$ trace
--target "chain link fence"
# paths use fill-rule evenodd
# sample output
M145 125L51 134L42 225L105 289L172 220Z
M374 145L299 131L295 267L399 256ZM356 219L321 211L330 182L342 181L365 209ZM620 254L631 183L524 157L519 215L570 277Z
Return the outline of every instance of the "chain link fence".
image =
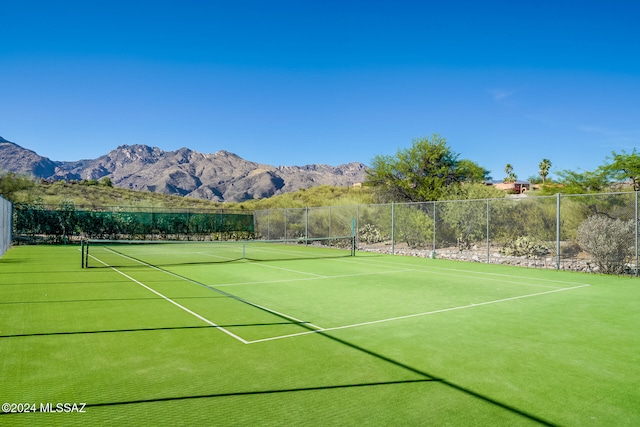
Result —
M342 236L355 234L358 250L376 252L479 262L615 274L627 274L638 275L638 192L581 195L560 195L544 197L521 197L474 200L379 204L314 208L261 210L254 212L256 238L281 239Z
M13 208L12 203L8 201L0 196L0 258L8 250L11 244L12 240L12 233L13 225L12 227L13 217Z
M254 232L253 214L249 212L222 210L211 211L191 210L173 210L167 209L111 207L100 210L87 210L69 203L58 206L34 205L26 205L16 204L15 209L14 240L20 243L65 243L78 242L83 238L146 240L232 240L252 238Z
M100 238L213 240L246 239L307 239L355 236L358 249L364 251L533 267L618 274L638 275L639 238L638 225L638 192L617 193L448 201L359 205L261 210L253 212L164 210L115 208L97 211L68 206L15 206L0 197L0 255L5 252L13 240L19 242L64 243L86 237Z

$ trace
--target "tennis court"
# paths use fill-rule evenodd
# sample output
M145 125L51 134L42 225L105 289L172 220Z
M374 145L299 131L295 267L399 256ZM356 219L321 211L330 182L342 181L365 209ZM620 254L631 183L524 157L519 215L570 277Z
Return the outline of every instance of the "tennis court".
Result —
M12 248L0 260L0 370L2 403L29 404L37 412L0 414L1 425L410 425L561 425L565 426L636 425L640 422L640 284L637 279L407 257L361 253L339 244L331 248L306 244L221 247L210 244L90 246L88 268L82 268L80 246L25 246ZM46 412L66 403L84 412Z

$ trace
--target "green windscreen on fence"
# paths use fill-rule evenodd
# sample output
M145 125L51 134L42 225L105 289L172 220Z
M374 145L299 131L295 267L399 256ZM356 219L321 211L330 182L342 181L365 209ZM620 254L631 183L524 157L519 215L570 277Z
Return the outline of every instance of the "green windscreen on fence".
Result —
M202 240L250 238L254 231L254 222L252 213L223 212L137 211L124 210L98 211L69 208L57 208L16 205L15 237L30 242L42 241L47 243L64 242L82 237L102 239L135 239Z
M422 202L274 209L253 211L220 209L204 212L142 208L79 209L70 202L56 207L36 205L14 205L13 242L62 243L84 239L139 240L291 240L355 235L356 248L362 251L397 254L454 260L505 264L529 267L563 269L595 273L640 275L640 205L638 192L512 197L471 200L453 200Z
M11 244L12 238L12 203L1 197L0 198L0 257L8 250Z

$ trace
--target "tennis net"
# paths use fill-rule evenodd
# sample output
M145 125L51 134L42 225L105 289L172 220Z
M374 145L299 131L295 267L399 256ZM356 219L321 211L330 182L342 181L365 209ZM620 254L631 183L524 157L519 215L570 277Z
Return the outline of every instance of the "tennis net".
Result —
M82 268L105 267L164 266L188 264L208 264L239 261L269 261L342 257L355 256L355 240L353 236L317 238L282 240L211 241L173 241L151 240L109 240L89 239L82 242Z

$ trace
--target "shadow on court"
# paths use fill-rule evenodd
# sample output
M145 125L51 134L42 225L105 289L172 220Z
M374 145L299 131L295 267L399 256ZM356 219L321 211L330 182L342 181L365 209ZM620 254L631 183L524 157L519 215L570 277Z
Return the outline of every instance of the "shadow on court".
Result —
M94 334L117 333L143 332L156 331L184 330L205 329L215 329L237 327L275 326L286 325L291 325L295 324L303 326L309 322L297 322L288 321L284 322L264 323L242 324L235 324L212 326L209 325L197 326L165 327L151 328L113 329L109 330L85 331L65 331L23 334L0 335L0 339L5 338L31 337L46 336L73 335L87 335Z

